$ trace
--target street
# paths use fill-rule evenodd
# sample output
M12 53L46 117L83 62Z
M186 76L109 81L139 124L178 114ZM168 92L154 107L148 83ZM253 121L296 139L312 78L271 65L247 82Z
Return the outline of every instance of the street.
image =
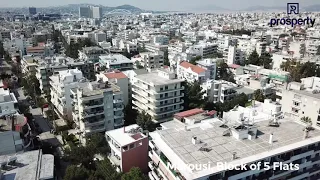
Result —
M30 107L30 113L32 113L36 123L36 125L37 123L42 131L43 132L47 132L51 130L51 126L47 119L43 117L41 110L41 108L37 108L31 109Z

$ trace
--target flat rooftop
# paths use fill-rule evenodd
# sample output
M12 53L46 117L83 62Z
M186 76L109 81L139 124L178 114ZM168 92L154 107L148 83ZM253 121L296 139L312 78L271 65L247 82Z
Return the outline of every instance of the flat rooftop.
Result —
M42 152L38 150L33 150L35 151L30 151L19 154L8 156L0 156L0 163L3 163L7 161L9 157L13 158L15 157L17 162L13 164L14 168L12 170L6 171L4 173L3 180L17 180L46 179L50 179L54 177L54 156L50 154L42 154Z
M147 137L142 133L140 132L133 133L130 133L131 130L137 130L141 127L136 124L134 124L132 125L126 126L125 128L121 128L112 130L111 131L107 131L106 134L107 135L114 140L121 146L124 146L132 143L137 141L138 139L134 136L133 138L133 135L138 134L140 134L142 139L143 138ZM125 133L124 131L125 129Z
M314 142L310 139L315 137L320 138L320 131L316 129L309 132L308 138L304 139L305 131L304 133L305 126L304 125L294 121L281 118L279 127L275 127L269 126L269 121L260 121L255 123L258 130L256 139L248 140L250 139L238 140L232 136L223 136L223 133L229 128L220 127L223 123L220 119L215 118L209 121L188 126L186 131L183 124L179 122L172 122L164 123L164 129L150 133L153 140L169 159L176 159L175 163L182 162L186 164L206 164L210 162L214 166L218 162L229 162L233 161L233 153L236 152L237 160L243 160L245 157L248 162L252 162L273 155L269 151L274 150L285 151L289 150L286 146L292 145L296 143L300 146ZM195 136L202 142L199 144L193 144L191 139ZM269 143L270 133L273 133L273 144ZM204 146L209 151L203 151L199 149ZM193 173L201 173L200 171L194 170ZM257 155L263 153L268 156Z
M171 79L162 77L158 75L158 72L149 72L151 73L136 75L138 76L134 77L144 82L149 84L160 85L173 84L183 82L185 81L182 79Z

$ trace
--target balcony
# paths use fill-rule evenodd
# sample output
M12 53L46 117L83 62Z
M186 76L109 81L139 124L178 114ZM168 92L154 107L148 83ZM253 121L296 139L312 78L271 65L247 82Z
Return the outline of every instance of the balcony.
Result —
M158 91L154 90L156 89L151 89L151 94L155 95L158 94L168 93L178 91L180 91L185 89L183 85L182 87L174 89L166 89Z
M87 133L91 133L104 132L106 130L104 126L99 127L101 126L97 127L90 127L85 129L86 134Z
M124 115L122 114L120 115L114 115L114 119L117 119L124 118Z
M89 109L93 108L100 107L104 106L104 103L102 102L98 102L96 103L87 103L83 104L84 108L85 109Z
M123 103L123 100L121 99L117 99L113 100L113 103Z
M104 114L104 110L98 110L100 111L87 112L83 112L82 114L83 118L93 117L94 116L103 115Z
M115 121L114 126L116 128L122 127L124 125L124 121L122 121L118 123L117 124Z

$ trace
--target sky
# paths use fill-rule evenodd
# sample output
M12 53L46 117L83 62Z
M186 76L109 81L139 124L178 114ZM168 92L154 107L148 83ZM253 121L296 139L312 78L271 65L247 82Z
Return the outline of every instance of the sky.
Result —
M299 2L301 7L306 6L317 4L320 4L320 0L292 0L294 1L286 0L0 0L0 7L30 7L28 6L41 7L54 6L72 4L88 3L93 4L99 4L107 6L117 6L125 4L129 4L146 10L160 10L177 11L192 10L211 9L215 7L221 7L226 9L237 10L242 9L253 6L282 6L286 9L286 3L291 2L289 3Z

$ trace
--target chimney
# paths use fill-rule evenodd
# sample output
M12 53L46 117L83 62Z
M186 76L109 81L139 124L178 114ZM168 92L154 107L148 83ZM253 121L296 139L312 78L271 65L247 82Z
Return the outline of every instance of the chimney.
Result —
M184 128L185 131L188 131L187 125L185 125Z
M271 133L270 136L269 140L269 144L273 144L273 133Z
M238 153L234 152L232 154L232 160L234 160L238 157L235 155Z

